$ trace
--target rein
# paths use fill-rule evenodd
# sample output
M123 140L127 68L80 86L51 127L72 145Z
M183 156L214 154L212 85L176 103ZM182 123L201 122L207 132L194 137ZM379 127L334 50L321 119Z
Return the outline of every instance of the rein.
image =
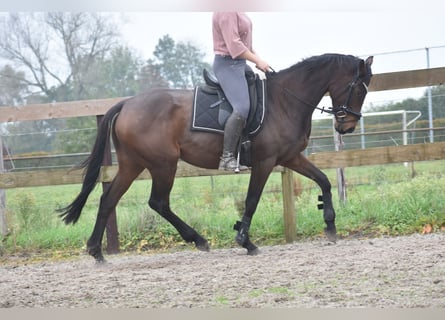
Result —
M330 114L334 114L337 112L335 111L334 111L332 107L326 108L327 107L323 107L321 108L312 104L307 102L296 95L286 88L284 88L285 92L297 100L308 106L321 111L322 114L324 112ZM273 71L271 72L266 72L266 78L268 74L276 74L276 72L272 67L268 67Z
M330 114L334 114L336 113L333 109L332 107L319 107L307 102L296 95L288 89L284 87L284 91L291 96L297 100L310 107L321 111L322 114L324 112Z

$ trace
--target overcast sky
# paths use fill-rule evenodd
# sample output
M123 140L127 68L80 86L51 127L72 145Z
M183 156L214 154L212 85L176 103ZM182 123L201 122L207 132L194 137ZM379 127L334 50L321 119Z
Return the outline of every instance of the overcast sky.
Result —
M123 35L126 43L137 50L143 58L150 58L158 40L167 33L176 41L189 41L198 46L206 53L208 62L212 62L211 10L228 10L246 11L254 23L253 44L257 52L277 71L311 56L330 52L356 55L365 58L369 55L374 55L373 73L378 73L427 68L427 52L425 48L429 48L430 67L445 67L445 2L433 0L376 0L368 1L346 0L258 0L252 1L230 0L176 0L148 1L128 0L124 1L106 0L65 2L57 0L16 0L12 3L1 2L0 11L82 11L113 12L125 22L122 26ZM369 94L365 103L376 103L409 97L419 97L425 89L400 90Z
M427 48L429 48L430 67L445 67L445 25L443 12L405 12L367 11L353 12L322 11L300 12L291 12L247 12L254 24L253 43L255 50L277 71L311 56L330 52L356 55L365 58L369 55L374 55L373 73L379 73L427 68ZM143 57L150 57L158 41L163 35L168 34L176 41L189 41L198 46L206 53L209 62L213 60L211 26L211 12L138 12L121 14L124 20L123 35L130 46L136 48ZM417 98L424 92L423 88L415 90L401 90L372 93L367 98L367 103L384 103L389 100L397 100L409 97Z

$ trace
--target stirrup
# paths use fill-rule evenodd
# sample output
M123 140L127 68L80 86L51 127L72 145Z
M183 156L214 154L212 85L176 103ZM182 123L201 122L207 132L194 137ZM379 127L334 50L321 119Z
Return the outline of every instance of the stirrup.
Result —
M241 165L239 163L232 153L227 155L223 155L220 159L219 168L217 169L222 170L229 171L233 171L237 173L241 171L245 171L249 169L247 166Z

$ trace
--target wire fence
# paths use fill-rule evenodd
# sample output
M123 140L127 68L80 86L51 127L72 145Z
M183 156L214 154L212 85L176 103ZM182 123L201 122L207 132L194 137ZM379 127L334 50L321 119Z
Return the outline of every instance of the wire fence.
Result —
M8 146L8 140L11 136L3 136L4 152L4 167L5 171L21 171L71 168L79 164L89 155L89 151L75 153L61 154L57 153L53 154L39 150L25 154L13 154ZM394 146L408 144L429 143L429 134L430 128L410 128L405 129L373 131L367 128L364 132L354 133L343 136L343 150L362 149L375 147ZM322 124L318 126L315 124L313 129L314 135L311 136L309 144L306 150L304 151L306 155L314 153L335 151L334 137L333 135L332 120L328 120L331 122L331 127ZM435 137L435 141L445 141L445 127L438 127L433 129ZM39 133L29 133L28 135L20 134L23 139L29 139L29 135L41 134ZM112 159L114 165L117 162L114 152L112 152ZM96 128L91 128L91 133L95 133ZM395 124L390 124L387 128L393 128ZM65 134L68 132L57 132L54 134ZM71 134L76 134L76 130L71 130ZM320 133L327 132L323 135L316 135ZM361 131L359 126L356 131ZM397 126L401 127L400 122Z
M88 155L97 131L97 127L81 128L68 128L62 118L42 121L25 121L33 124L26 127L26 131L18 132L18 126L11 130L6 127L0 127L0 132L3 145L4 171L18 171L48 169L70 168L82 162ZM386 112L364 112L361 120L357 125L355 133L343 135L343 149L347 150L421 143L430 142L430 133L434 131L434 142L445 141L445 118L434 119L435 128L430 128L428 121L419 119L421 111L408 111L401 110ZM306 155L314 153L335 151L332 116L322 117L315 115L312 121L312 132L308 147L305 151ZM82 150L71 153L56 151L57 147L64 151L65 144L76 144L82 138L84 142ZM40 122L59 121L51 126L38 124ZM433 98L443 97L445 94L436 94ZM91 141L85 140L84 137L91 137ZM116 160L113 153L113 164Z

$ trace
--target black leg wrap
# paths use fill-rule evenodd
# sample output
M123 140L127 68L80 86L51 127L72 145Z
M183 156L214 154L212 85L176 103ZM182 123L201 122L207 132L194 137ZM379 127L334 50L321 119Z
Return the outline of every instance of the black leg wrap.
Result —
M238 231L237 236L236 234L235 240L239 245L247 249L248 253L246 254L251 255L257 255L259 252L258 248L250 241L248 232L249 228L248 224L245 222L239 221L238 220L234 226L234 230Z
M240 222L242 221L238 221L234 224L233 229L237 231L238 231L240 230L242 225L246 223Z
M318 201L323 202L319 204L318 203L317 208L320 210L324 209L323 200L323 196L321 195L318 196Z
M234 226L234 230L238 231L236 238L236 241L239 245L243 246L249 241L248 234L249 227L247 223L241 221L237 221Z

